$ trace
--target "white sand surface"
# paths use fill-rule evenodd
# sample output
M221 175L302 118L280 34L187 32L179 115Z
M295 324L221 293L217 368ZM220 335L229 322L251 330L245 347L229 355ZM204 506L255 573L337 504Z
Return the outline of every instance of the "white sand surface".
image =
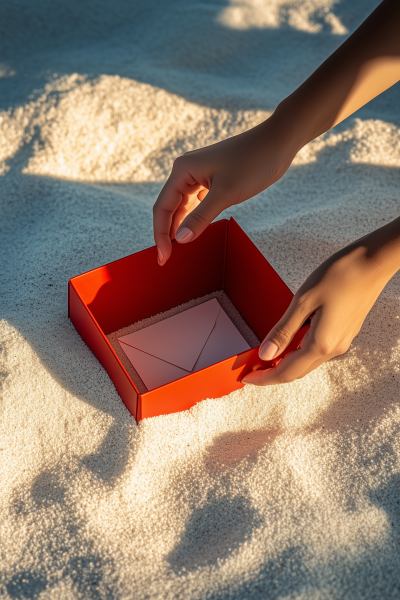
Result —
M109 378L67 319L67 282L70 277L153 244L150 210L174 157L185 150L213 142L259 122L321 62L376 5L376 0L167 0L62 0L11 0L0 5L0 262L1 374L0 597L7 599L91 598L164 599L400 599L400 491L399 308L400 276L389 282L348 353L293 384L266 388L247 387L226 397L205 400L187 412L145 420L138 427L122 403ZM268 191L230 211L294 291L316 265L342 245L400 214L400 89L398 85L303 150L286 176Z

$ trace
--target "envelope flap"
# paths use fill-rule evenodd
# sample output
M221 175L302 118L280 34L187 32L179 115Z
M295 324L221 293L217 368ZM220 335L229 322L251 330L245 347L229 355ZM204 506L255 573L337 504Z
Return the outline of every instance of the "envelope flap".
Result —
M175 365L188 371L192 370L210 335L215 324L221 307L216 299L211 300L168 318L160 322L128 335L120 337L119 341L160 359Z

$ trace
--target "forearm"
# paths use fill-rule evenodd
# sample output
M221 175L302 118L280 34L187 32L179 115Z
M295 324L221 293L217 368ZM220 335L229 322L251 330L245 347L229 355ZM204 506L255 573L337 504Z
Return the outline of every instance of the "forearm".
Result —
M372 264L377 274L377 278L381 277L385 284L400 268L400 217L359 239L353 245L361 248L366 261Z
M400 80L400 0L384 0L377 8L347 40L296 90L277 107L276 116L290 128L294 145L299 149L313 139L336 125L378 95Z
M357 282L361 273L367 295L375 294L376 298L388 282L400 268L400 217L369 233L346 246L331 256L323 263L321 273L323 278L325 270L336 264L339 270L339 281L344 274L348 278L349 285L353 282Z

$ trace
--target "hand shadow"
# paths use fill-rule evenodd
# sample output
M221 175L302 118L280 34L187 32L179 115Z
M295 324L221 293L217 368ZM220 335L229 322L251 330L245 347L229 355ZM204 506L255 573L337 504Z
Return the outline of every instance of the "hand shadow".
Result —
M175 574L184 570L190 572L202 567L215 565L227 559L252 537L252 532L262 524L261 516L250 500L247 489L238 490L241 470L251 469L256 462L261 451L272 444L280 433L279 429L227 432L216 437L207 449L204 458L204 469L211 479L206 498L201 497L200 493L193 487L190 501L193 508L179 542L166 558Z

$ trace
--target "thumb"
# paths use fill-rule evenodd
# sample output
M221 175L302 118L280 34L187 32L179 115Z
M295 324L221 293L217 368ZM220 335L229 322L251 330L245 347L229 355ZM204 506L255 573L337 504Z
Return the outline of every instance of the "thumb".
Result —
M314 309L310 310L303 302L294 297L288 309L280 320L271 330L264 339L260 347L259 356L263 361L269 361L280 355L288 346L297 332L312 313Z
M179 226L175 236L176 241L180 243L187 243L192 241L198 237L207 227L223 210L229 206L228 195L226 191L217 190L215 187L211 187L209 192L193 211L189 213Z

